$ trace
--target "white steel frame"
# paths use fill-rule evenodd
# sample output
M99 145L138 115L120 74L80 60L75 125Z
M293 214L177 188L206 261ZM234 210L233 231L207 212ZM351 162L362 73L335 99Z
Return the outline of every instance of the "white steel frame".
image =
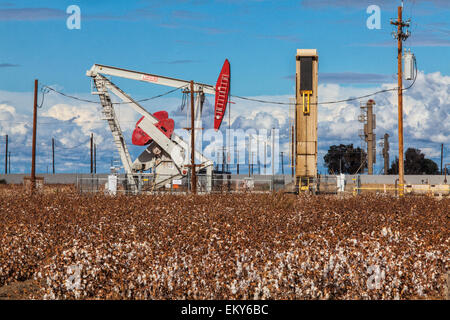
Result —
M188 165L185 161L190 145L173 132L171 139L158 129L155 125L160 121L151 114L103 75L114 76L178 88L186 87L190 85L190 81L183 80L103 65L94 64L91 69L85 74L93 79L97 92L91 92L94 94L98 94L103 108L102 112L108 122L115 144L120 156L124 169L127 174L127 180L133 192L138 189L137 182L132 175L138 173L134 167L119 124L109 93L110 91L137 112L141 114L145 118L139 123L139 127L146 132L161 149L165 151L168 156L165 160L174 164L173 169L162 169L165 176L169 171L172 177L160 180L157 186L162 186L169 180L178 179L183 176L188 172ZM203 106L204 94L215 94L215 88L210 85L198 83L194 83L194 91L198 94L195 105L195 116L197 124L200 119ZM196 167L196 171L206 168L207 178L207 192L211 192L213 162L207 158L199 151L195 149L195 159L200 162L200 166Z

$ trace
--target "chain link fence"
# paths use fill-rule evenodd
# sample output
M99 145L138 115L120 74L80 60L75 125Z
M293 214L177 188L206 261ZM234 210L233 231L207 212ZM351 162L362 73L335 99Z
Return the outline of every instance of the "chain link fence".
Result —
M81 193L94 193L101 192L107 194L131 194L176 193L188 193L191 189L190 175L173 179L172 175L165 177L161 175L145 174L133 175L135 186L130 185L129 180L126 175L111 175L107 177L89 176L91 177L77 177L76 186L77 190ZM285 186L284 178L268 176L256 178L252 177L235 177L230 174L214 174L209 183L207 175L197 175L197 192L200 193L251 192L269 192L283 190Z

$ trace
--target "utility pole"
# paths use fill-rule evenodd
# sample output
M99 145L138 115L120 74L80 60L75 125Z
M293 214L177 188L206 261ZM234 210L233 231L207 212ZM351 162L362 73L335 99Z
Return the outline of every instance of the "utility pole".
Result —
M225 173L225 160L226 162L225 153L226 147L223 147L222 152L222 174Z
M394 35L398 42L398 50L397 54L398 66L398 125L399 147L399 195L403 197L404 179L404 165L403 142L403 96L402 92L403 90L402 79L403 75L402 70L402 42L406 40L410 35L408 29L404 34L403 29L405 27L409 27L410 23L402 21L402 17L403 1L401 6L398 7L398 17L397 21L391 21L390 24L397 26L397 33Z
M8 172L8 135L6 135L5 140L5 174L9 173ZM441 164L441 169L442 167L442 162Z
M291 129L291 139L292 143L291 148L291 156L292 154L291 163L291 174L293 178L295 175L295 141L295 137L294 132L295 134L294 126L292 126Z
M441 167L440 165L441 169L441 176L443 173L443 146L444 146L442 142L441 147Z
M376 141L375 134L374 135L373 131L375 128L375 124L373 110L373 106L376 102L373 100L369 100L366 105L367 107L367 129L366 138L367 144L368 166L368 173L369 175L373 175L373 164L376 163L376 149L375 151L376 146L375 141Z
M264 175L266 175L266 168L267 152L267 140L265 140L264 143Z
M389 134L387 133L385 133L384 138L383 149L384 167L384 175L388 175L389 163L389 140L388 142Z
M93 133L91 133L90 142L90 173L93 174Z
M284 152L281 152L281 164L282 174L284 177L284 160L283 158Z
M260 159L259 154L260 156L259 145L259 139L260 137L259 132L256 138L257 149L256 152L256 163L258 170L258 174L261 175L261 166ZM253 172L253 169L252 170Z
M11 152L8 152L8 173L11 173L11 167L10 169L11 165Z
M254 171L254 162L253 157L254 153L252 150L252 158L251 173L253 177Z
M251 143L251 135L249 135L249 152L248 156L249 154L248 163L248 175L250 178L251 174L251 165L253 154L252 156Z
M239 176L239 151L237 148L237 173Z
M32 158L31 179L31 191L33 194L35 187L36 177L35 173L36 163L36 149L37 127L37 109L38 81L39 80L35 79L34 94L34 98L33 119L33 127L32 148Z
M193 194L196 194L197 190L196 191L197 183L195 165L195 123L194 118L195 114L194 107L194 83L192 80L190 83L191 106L191 190Z
M55 174L55 147L54 138L52 138L52 173Z
M272 179L273 179L275 167L275 155L274 151L275 147L275 129L273 126L272 131L272 144L271 148L272 162Z
M94 144L94 174L96 174L96 144Z

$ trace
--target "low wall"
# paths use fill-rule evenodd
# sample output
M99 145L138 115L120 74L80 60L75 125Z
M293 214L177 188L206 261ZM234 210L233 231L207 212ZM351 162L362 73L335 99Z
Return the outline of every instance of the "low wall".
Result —
M93 175L89 174L38 174L37 176L44 178L44 184L76 184L77 178L78 177L88 178L93 176L97 178L107 179L108 174L97 174ZM405 175L405 184L444 184L444 175ZM390 184L394 185L396 180L398 179L398 175L360 175L361 184ZM28 174L0 174L0 181L4 180L8 184L22 184L25 176L31 176ZM290 175L275 175L274 179L278 181L283 180L286 185L294 181ZM252 177L257 181L270 181L273 177L270 175L253 175ZM354 184L357 177L356 175L345 175L346 184ZM245 174L232 174L230 179L243 179L249 176ZM330 182L337 176L327 175L321 175L320 178L327 178ZM447 177L447 183L450 183L450 177Z

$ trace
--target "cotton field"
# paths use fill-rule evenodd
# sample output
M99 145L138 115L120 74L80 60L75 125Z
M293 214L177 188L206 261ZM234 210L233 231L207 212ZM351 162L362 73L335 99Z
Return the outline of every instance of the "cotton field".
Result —
M79 195L73 191L41 193L33 196L18 192L0 193L0 287L31 280L39 289L24 294L23 298L42 299L441 299L445 296L447 273L449 269L449 198L438 201L428 197L406 197L402 199L372 195L343 199L321 196L310 197L281 194L239 194L132 196Z

